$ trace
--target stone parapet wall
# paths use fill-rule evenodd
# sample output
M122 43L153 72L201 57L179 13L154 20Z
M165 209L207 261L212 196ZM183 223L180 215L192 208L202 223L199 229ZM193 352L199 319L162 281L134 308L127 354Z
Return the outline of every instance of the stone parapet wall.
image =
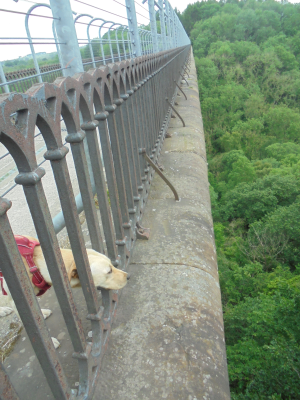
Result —
M172 137L165 140L160 159L165 174L177 189L181 200L176 202L171 191L157 174L153 179L142 225L151 229L150 241L139 241L136 245L129 269L131 276L129 283L123 290L111 336L108 350L103 360L101 375L93 399L112 400L146 400L162 399L175 400L230 399L224 338L223 317L209 191L205 145L195 66L193 59L187 85L184 81L181 86L187 96L187 101L181 93L176 108L187 125L183 128L179 118L171 119L168 132Z

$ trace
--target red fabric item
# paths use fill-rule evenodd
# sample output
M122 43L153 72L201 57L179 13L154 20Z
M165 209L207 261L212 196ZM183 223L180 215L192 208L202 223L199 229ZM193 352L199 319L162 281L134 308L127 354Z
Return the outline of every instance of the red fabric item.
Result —
M3 283L3 275L1 271L0 272L0 284L2 292L3 295L7 295L7 293L4 288Z
M25 258L27 263L29 267L30 272L33 274L32 279L33 284L40 289L40 290L37 296L41 296L43 294L51 287L44 279L34 262L33 257L34 248L40 245L39 241L34 240L30 240L23 236L15 235L15 239L19 250L21 255Z

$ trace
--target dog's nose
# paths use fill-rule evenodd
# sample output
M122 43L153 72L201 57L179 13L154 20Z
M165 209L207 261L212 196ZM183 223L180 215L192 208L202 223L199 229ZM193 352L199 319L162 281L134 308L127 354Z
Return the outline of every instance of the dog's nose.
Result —
M127 280L131 279L130 278L130 274L127 274Z

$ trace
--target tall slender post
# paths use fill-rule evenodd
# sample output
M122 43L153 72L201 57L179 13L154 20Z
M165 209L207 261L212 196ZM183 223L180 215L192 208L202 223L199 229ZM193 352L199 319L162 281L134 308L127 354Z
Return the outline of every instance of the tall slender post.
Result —
M173 44L174 48L177 47L176 38L176 24L175 17L176 15L174 11L170 6L169 4L171 17L172 19L173 35Z
M164 13L163 6L163 0L158 0L159 9L159 13L161 30L161 34L163 46L163 50L167 50L166 34L165 23Z
M112 44L111 39L110 32L110 28L114 25L113 21L112 23L108 29L107 33L108 37L108 41L111 55L111 62L113 63L115 62L114 57Z
M152 38L153 40L153 52L156 53L159 51L158 46L157 27L156 23L156 19L154 5L154 0L148 0L148 6L150 22Z
M176 47L179 47L179 24L180 22L178 17L175 11L174 11L175 27L175 35Z
M1 61L0 63L0 77L3 84L4 84L6 85L2 86L4 89L5 93L10 93L9 86L5 83L7 82L6 79L3 69Z
M171 35L172 37L171 30L170 16L169 9L169 5L167 0L164 0L165 6L165 12L167 20L168 38L168 47L169 49L172 48L172 42Z
M71 8L69 0L50 0L50 4L53 16L55 19L55 28L57 36L57 40L61 43L66 43L64 44L59 44L60 48L62 68L70 67L63 70L63 76L72 76L77 73L84 71L82 61L80 50L78 42Z
M31 13L35 8L45 6L41 4L38 4L33 6L29 9L25 18L25 26L26 32L32 55L35 68L38 75L37 78L38 82L41 83L43 82L40 74L40 70L36 55L35 53L33 44L29 28L29 17ZM46 5L45 5L46 7L48 6Z
M125 0L126 5L127 17L131 40L132 45L133 57L138 57L142 55L142 53L139 34L138 29L136 14L134 0Z
M93 19L93 16L89 14L80 14L75 17L74 21L75 31L76 29L76 25L75 25L78 20L83 17L90 17L88 18ZM90 54L93 61L93 57L91 49L91 45L89 37L89 29L87 29L88 37L88 42L90 50ZM60 63L62 66L62 62L60 58ZM85 58L83 54L82 59ZM55 36L57 43L57 37ZM55 34L56 36L56 33Z

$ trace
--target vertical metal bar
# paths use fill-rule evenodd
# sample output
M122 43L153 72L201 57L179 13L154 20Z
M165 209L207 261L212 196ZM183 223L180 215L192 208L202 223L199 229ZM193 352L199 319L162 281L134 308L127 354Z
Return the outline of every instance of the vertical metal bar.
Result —
M132 151L134 167L136 182L136 187L134 187L134 201L138 203L137 212L137 219L139 219L139 214L141 206L140 199L141 201L141 197L139 192L143 192L143 184L142 184L140 167L139 158L139 150L137 142L137 132L136 121L134 117L134 100L132 96L134 90L130 90L130 97L127 101L128 112L129 114L129 118L132 128Z
M111 217L111 213L108 201L107 194L105 179L104 175L102 162L97 139L97 133L96 129L100 123L97 120L85 123L81 126L85 131L87 135L87 140L89 148L89 153L90 153L95 183L97 194L97 198L99 206L107 248L108 256L114 263L117 261L117 251L115 243L115 235L112 221Z
M52 26L52 30L53 36L55 40L57 52L60 66L62 67L63 63L62 64L62 59L60 49L58 42L58 40L55 28L54 20L53 19Z
M89 14L80 14L76 16L74 20L74 27L79 18L86 17L90 17L88 18L93 19L93 16ZM88 24L87 31L88 43L90 51L90 55L92 59L92 61L94 61L91 49L91 46L89 34L89 26ZM62 61L60 61L60 62L62 66ZM75 30L76 32L76 28L75 26ZM81 58L83 58L82 56ZM55 29L54 30L55 32Z
M167 48L169 49L171 48L170 31L171 30L170 25L169 13L168 6L168 2L167 0L163 0L165 6L165 10L164 11L166 20L167 28Z
M139 169L140 182L138 186L139 193L143 191L143 187L144 169L145 162L142 156L143 155L139 155L139 148L142 148L141 141L142 136L143 126L142 116L139 111L140 103L139 99L138 86L133 81L132 83L132 89L134 93L132 96L132 102L133 104L132 109L132 113L135 124L136 131L135 140L135 145L136 151L138 155L138 163L139 167L137 167L137 171Z
M142 51L140 41L138 30L137 20L136 15L134 0L125 0L126 6L127 15L128 23L129 28L131 37L131 41L133 49L133 57L137 57L142 55Z
M158 46L157 29L156 20L156 16L154 6L154 0L148 0L148 6L150 22L152 36L153 42L153 52L157 53L159 51Z
M0 399L3 400L8 400L6 399L13 400L19 400L19 397L11 383L8 375L2 363L0 361Z
M89 29L93 21L97 20L96 19L92 19L89 23L87 27L87 32L88 42L90 53L90 54L92 61L93 68L96 68L96 65L93 51L92 44L90 38ZM105 59L103 51L103 49L101 46L103 61L104 65L105 63Z
M144 53L144 43L141 31L142 30L138 28L138 30L141 46L141 55L145 54Z
M59 44L61 55L62 67L64 68L68 66L69 68L63 70L63 76L72 76L77 73L84 71L82 61L81 55L78 42L74 23L73 16L69 0L50 0L50 4L53 16L55 18L55 28L57 36L58 41L66 44Z
M130 32L128 28L127 33L127 38L128 46L130 57L131 58L133 58L133 51L132 40L133 40Z
M100 28L99 31L99 40L101 51L103 65L106 65L106 57L104 51L103 42L102 38L100 34Z
M3 69L1 61L0 62L0 76L2 83L5 83L7 82L6 79ZM5 88L4 89L5 93L9 93L10 92L9 87L6 83L5 85L1 87Z
M117 50L118 56L119 61L121 61L120 51L118 37L118 30L121 26L121 25L117 28L115 28L115 38ZM116 24L114 25L118 25L120 24Z
M114 99L115 103L118 107L114 114L117 131L116 132L118 139L120 152L121 162L121 166L123 174L124 180L127 203L129 217L133 222L133 226L135 225L136 209L134 203L132 186L132 182L131 178L130 171L127 146L125 133L124 122L125 107L122 103L125 101L121 99ZM123 101L120 105L120 100ZM130 129L130 126L127 127Z
M175 13L171 6L170 8L172 21L173 35L173 44L174 48L177 47L176 38L176 28Z
M83 140L85 138L85 134L82 130L76 133L67 134L66 141L71 144L71 148L72 152L77 176L85 213L91 241L93 249L103 254L103 241L101 235L92 189L88 169L86 157L84 149ZM64 113L62 113L62 114L64 118Z
M142 94L140 89L141 85L138 81L139 78L137 74L136 76L136 80L134 90L135 90L135 94L136 114L139 127L139 134L137 138L138 144L139 149L146 147L145 132L146 127L145 116L143 106L143 101ZM140 165L142 180L144 183L147 179L145 172L147 165L142 155L140 153Z
M129 111L129 107L132 106L130 97L128 93L127 93L120 96L124 101L122 108L122 116L124 129L123 134L123 141L127 151L127 159L123 156L125 163L128 161L129 173L134 203L133 206L135 213L132 213L130 216L135 224L137 216L136 210L137 211L136 205L137 205L140 199L138 192L138 188L136 171L135 160L135 156L133 148L134 128L133 120L130 119ZM122 148L122 141L120 141L121 146Z
M122 26L121 29L122 27L121 35L122 33L122 43L124 54L124 60L128 59L127 58L126 51L126 47L124 37L124 31L125 27Z
M118 134L115 112L117 110L117 106L114 104L105 106L105 110L109 113L107 120L109 131L114 165L115 167L116 179L118 187L119 198L123 224L122 223L123 227L126 231L127 240L131 240L131 235L130 231L131 227L126 192L122 163L121 158L120 148ZM127 194L130 189L131 188L127 187Z
M153 117L152 117L154 125L155 135L155 143L157 143L158 137L160 133L161 125L159 124L158 107L157 97L157 93L155 85L155 80L156 76L152 79L151 80L150 84L151 96L151 104L153 112Z
M121 61L120 48L119 48L118 33L118 29L115 29L115 34L117 49L119 61Z
M176 47L180 46L179 45L178 39L179 29L179 21L176 13L173 9L173 13L175 24L175 37Z
M38 7L43 6L38 4L33 6L29 9L25 18L25 27L32 55L36 71L37 74L41 74L40 73L40 70L36 56L29 28L28 21L31 11ZM38 76L37 78L39 83L42 83L42 77L39 75Z
M154 122L152 104L151 88L151 84L149 81L148 77L145 77L144 81L146 81L144 84L143 88L145 101L145 105L148 116L148 127L149 125L148 131L149 153L151 154L154 144L155 139L154 139L157 133Z
M149 153L150 150L150 140L149 142L150 136L150 132L149 115L145 93L145 85L146 81L143 77L143 72L141 67L140 69L139 84L141 85L140 90L142 112L144 116L145 125L144 126L144 143L146 148ZM149 171L145 171L146 173Z
M165 4L166 4L168 18L169 24L169 29L170 45L170 49L174 48L175 47L174 43L173 30L173 26L172 13L172 9L170 4L168 0L165 0Z
M121 256L121 260L124 264L125 260L125 252L124 227L123 227L118 190L116 176L113 159L111 148L111 144L109 135L107 122L108 112L97 112L94 117L99 123L98 127L103 157L105 168L105 172L107 180L107 184L109 193L110 202L112 210L114 224L116 237L118 246L118 252Z
M168 13L170 24L170 39L171 49L173 49L175 47L174 44L173 25L172 12L171 14L172 9L170 4L168 0L166 0L166 4L168 4Z
M163 46L163 50L167 50L166 34L165 23L164 13L163 6L163 0L158 0L159 8L160 6L159 11L160 20L161 32L162 42Z
M137 143L138 128L137 119L135 113L136 109L135 102L134 90L129 87L128 86L127 93L130 96L127 101L128 117L130 122L131 128L132 126L131 133L133 158L135 167L135 172L137 183L137 190L139 191L142 184L140 167L138 157L139 151ZM133 86L134 82L131 82L131 86Z
M113 50L112 46L110 34L110 28L115 24L112 24L108 29L107 33L108 35L108 39L109 45L111 56L111 62L115 63L114 58Z
M151 34L150 31L147 35L147 54L151 54Z

